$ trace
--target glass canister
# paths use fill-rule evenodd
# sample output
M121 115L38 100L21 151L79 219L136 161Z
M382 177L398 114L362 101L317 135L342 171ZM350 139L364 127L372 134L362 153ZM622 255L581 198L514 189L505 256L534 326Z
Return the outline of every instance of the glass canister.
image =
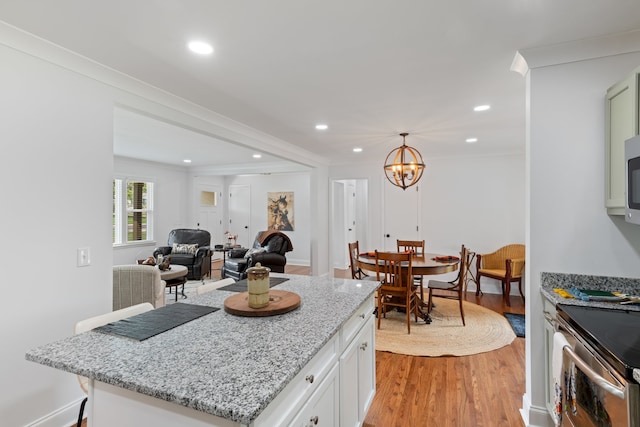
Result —
M247 269L248 299L248 304L250 308L261 308L266 307L269 303L269 275L270 269L261 265L260 263L256 263L256 265Z

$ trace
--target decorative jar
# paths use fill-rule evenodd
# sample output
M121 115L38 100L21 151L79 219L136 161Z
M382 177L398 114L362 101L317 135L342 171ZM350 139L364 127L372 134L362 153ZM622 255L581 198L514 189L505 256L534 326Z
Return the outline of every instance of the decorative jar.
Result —
M270 269L261 265L259 262L255 266L247 269L248 299L248 304L251 309L263 308L269 305L269 287L270 289L269 275Z

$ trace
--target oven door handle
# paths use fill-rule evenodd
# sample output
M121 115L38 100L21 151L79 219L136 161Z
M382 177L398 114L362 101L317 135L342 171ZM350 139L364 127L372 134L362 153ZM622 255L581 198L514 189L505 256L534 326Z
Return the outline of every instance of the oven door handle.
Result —
M589 378L595 383L606 391L621 399L625 399L625 392L624 388L611 383L597 373L578 356L571 347L565 345L563 350L567 355L582 371Z

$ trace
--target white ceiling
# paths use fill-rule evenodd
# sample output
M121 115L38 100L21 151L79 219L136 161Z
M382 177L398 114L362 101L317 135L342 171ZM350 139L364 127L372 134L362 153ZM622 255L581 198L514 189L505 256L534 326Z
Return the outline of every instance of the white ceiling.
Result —
M1 20L270 135L330 159L335 164L377 159L381 164L389 150L401 144L400 132L410 132L407 143L421 150L423 157L523 152L525 136L525 78L509 69L516 51L640 29L640 0L322 0L225 1L217 0L114 0L101 2L82 0L0 0ZM252 149L226 150L208 137L186 130L169 130L166 124L154 124L147 118L126 111L116 115L116 154L138 157L143 153L151 160L180 162L187 157L210 164L251 162ZM210 57L199 57L186 50L186 43L194 37L212 43L216 51ZM479 114L472 109L479 104L491 104L491 110ZM316 131L317 122L330 125L327 131ZM260 160L274 165L279 159L267 156ZM478 137L477 144L464 143L467 137ZM364 153L353 154L352 147L363 147Z

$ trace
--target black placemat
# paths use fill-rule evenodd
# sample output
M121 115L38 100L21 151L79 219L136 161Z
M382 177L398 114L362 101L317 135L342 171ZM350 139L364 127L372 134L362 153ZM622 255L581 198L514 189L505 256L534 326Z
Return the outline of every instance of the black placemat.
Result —
M247 285L247 279L244 279L231 284L217 289L220 290L235 292L245 292L248 290ZM288 278L281 278L269 277L269 282L270 288L288 280Z
M182 303L178 303L169 305L114 322L95 328L94 331L127 337L140 341L142 341L208 314L218 311L220 308L190 304Z

